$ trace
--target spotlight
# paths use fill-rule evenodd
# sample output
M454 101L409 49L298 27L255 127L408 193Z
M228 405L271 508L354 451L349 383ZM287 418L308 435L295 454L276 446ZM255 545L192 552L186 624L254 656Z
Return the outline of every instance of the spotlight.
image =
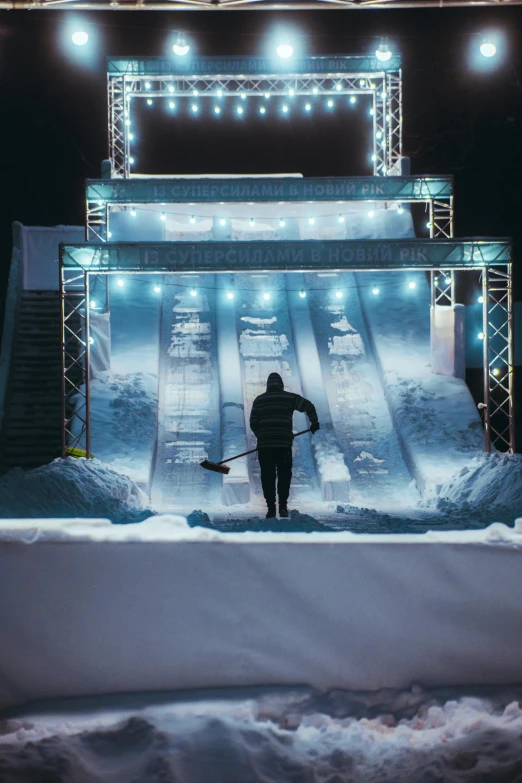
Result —
M169 85L168 90L171 94L172 93L174 92L174 87L173 85Z
M128 137L131 142L134 138L134 135L131 133L130 134L129 132Z
M282 43L277 46L276 51L279 57L283 59L287 59L291 57L293 53L293 48L290 44L286 43Z
M132 166L135 162L135 161L134 157L130 156L132 157L129 157L129 162Z
M337 83L335 87L336 90L339 91L342 89L342 85L341 83Z
M196 220L197 219L193 216L192 215L189 219L189 221L191 224L195 224Z
M312 110L311 109L311 104L309 103L308 102L305 106L305 110L308 111Z
M306 296L306 292L303 290L302 289L299 293L299 295L301 298L305 298Z
M380 61L384 62L389 61L392 57L392 52L388 46L386 42L381 42L379 48L375 51L375 55Z
M492 370L492 374L495 376L498 376L500 372L500 369L496 367Z
M404 210L403 206L401 205L399 205L397 209L397 213L399 214L403 214Z
M112 232L110 231L108 231L107 235L110 240L112 237Z
M331 99L330 98L327 102L327 106L330 108L332 108L334 105L334 101Z
M198 96L199 93L197 89L193 89L193 94L194 96Z
M339 223L344 223L345 221L345 217L343 215L339 215L338 219Z
M288 111L288 107L285 103L282 107L282 111L285 113L289 112Z
M184 35L182 33L178 33L176 40L172 47L173 52L178 56L184 56L190 51L190 46L187 42Z
M294 96L295 92L296 91L292 88L290 88L289 91L289 96Z
M314 225L315 223L315 218L311 217L308 220L309 225Z
M481 294L478 298L478 303L482 304L484 302L484 298Z
M174 109L175 108L175 104L172 100L170 103L169 101L169 107L170 109Z
M91 300L89 304L90 308L92 309L96 307L96 302L93 300Z
M155 285L154 288L154 292L156 293L160 293L161 291L161 286L157 285Z
M261 106L259 110L261 114L265 114L266 110L264 106Z
M371 159L371 160L375 162L377 160L377 156L376 154L372 154Z
M379 139L383 138L382 137L382 132L380 131L379 130L376 134L376 138Z
M372 294L377 295L378 295L380 290L379 288L375 286L375 287L372 288Z
M74 31L71 37L73 43L78 46L82 46L86 45L89 39L89 34L85 31Z
M123 287L124 285L124 280L122 278L118 278L116 282L119 287Z
M483 332L479 332L477 336L479 340L483 340L485 338L485 334Z
M88 340L89 344L93 344L94 342L94 340L92 336L89 336Z
M270 92L269 94L268 92L264 94L264 97L267 101L270 97Z
M432 225L430 221L429 220L426 224L426 227L429 229L431 229Z
M190 294L192 297L196 297L197 295L197 290L195 289L191 289Z
M149 98L148 100L147 98L147 105L151 106L152 104L153 106L153 100Z
M370 116L374 116L375 111L373 107L371 107L369 112Z
M342 297L343 296L342 291L338 290L335 293L336 298L341 299Z
M408 287L412 290L416 288L416 283L415 281L411 281L408 283Z
M251 227L255 226L255 222L254 218L252 218L249 220L249 224Z
M284 219L282 219L279 221L279 225L282 229L282 227L285 227L286 223Z
M318 94L319 90L317 86L314 86L312 90L313 94Z
M236 110L239 115L243 114L243 108L242 106L238 106Z
M241 99L244 100L246 100L246 93L242 93L241 95Z
M497 48L493 42L485 40L480 46L480 51L483 56L487 58L494 57L497 52Z
M221 109L220 108L219 106L215 106L214 109L215 114L220 114Z
M197 104L192 104L191 108L193 113L197 113L198 112L198 108Z
M161 219L162 221L166 221L166 214L163 212L161 215Z
M351 104L355 104L357 99L356 96L352 95L350 98L350 102Z
M221 218L219 221L220 226L225 226L226 224L226 220L225 218Z
M368 214L368 217L373 218L375 214L374 210L369 210L367 214Z
M263 295L263 299L266 301L270 300L270 293L266 292Z
M223 96L223 91L220 89L218 89L217 93L217 97L220 98Z
M446 277L444 281L444 282L446 286L450 286L452 282L451 277Z
M227 299L232 300L234 299L234 293L232 291L228 291L226 295Z
M145 81L145 87L147 90L151 88L151 84L148 80L146 83Z
M136 217L137 212L136 211L134 208L130 210L130 213L132 217Z

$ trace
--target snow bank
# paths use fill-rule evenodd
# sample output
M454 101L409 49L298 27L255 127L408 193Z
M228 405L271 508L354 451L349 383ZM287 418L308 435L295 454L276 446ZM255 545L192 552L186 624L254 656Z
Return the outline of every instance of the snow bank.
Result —
M382 714L359 716L355 705L373 701L363 695L338 692L322 698L303 689L296 692L284 691L230 696L226 691L145 702L127 706L131 699L107 709L63 704L61 710L28 714L4 720L0 727L0 761L3 783L36 780L65 780L69 783L114 783L122 781L194 783L238 782L259 783L287 783L324 781L328 783L418 783L422 781L440 781L456 783L519 782L522 768L522 712L516 688L501 699L459 695L445 700L430 697L429 693L380 694Z
M4 519L21 517L32 518L53 517L57 518L78 517L107 518L116 523L138 522L154 514L149 508L146 496L129 477L118 473L98 460L68 458L55 460L51 463L26 472L17 467L0 478L0 517Z
M510 523L522 512L522 454L512 454L486 453L473 460L448 482L443 485L437 495L421 505L461 518L467 517L476 521L500 521Z

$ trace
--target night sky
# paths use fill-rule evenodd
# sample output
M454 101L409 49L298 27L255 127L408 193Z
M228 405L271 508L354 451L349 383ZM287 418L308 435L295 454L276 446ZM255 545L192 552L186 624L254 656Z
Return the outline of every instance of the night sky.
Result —
M100 175L100 161L107 157L106 56L164 55L172 30L184 29L201 54L264 54L275 24L282 22L292 25L302 41L303 54L356 54L374 51L382 34L403 54L404 154L411 156L413 174L454 174L456 179L456 236L513 236L517 250L521 239L522 198L519 183L522 167L522 7L495 9L453 9L286 12L117 12L74 14L90 26L98 43L95 61L88 67L72 60L63 47L64 27L73 16L59 12L3 12L0 21L0 80L2 92L3 203L0 218L1 266L0 284L3 290L7 276L11 245L11 223L14 219L29 225L80 224L84 222L83 180ZM370 143L368 113L361 100L356 110L318 112L298 120L246 118L200 116L199 120L169 116L163 105L139 114L138 170L154 173L255 172L299 171L306 175L355 175L371 173L368 149ZM478 72L472 69L470 53L489 29L503 33L506 48L502 62L492 72ZM516 273L516 299L522 298L521 274Z

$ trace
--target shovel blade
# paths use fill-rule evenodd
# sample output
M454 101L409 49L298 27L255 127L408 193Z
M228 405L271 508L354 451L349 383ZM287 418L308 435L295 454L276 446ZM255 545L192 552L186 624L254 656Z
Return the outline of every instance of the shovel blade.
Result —
M209 470L226 475L230 472L230 467L227 465L216 463L205 459L199 464L203 468Z

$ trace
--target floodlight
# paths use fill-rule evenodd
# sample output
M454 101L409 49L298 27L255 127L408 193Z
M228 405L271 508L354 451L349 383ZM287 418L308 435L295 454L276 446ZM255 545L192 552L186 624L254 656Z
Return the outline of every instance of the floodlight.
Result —
M78 46L82 46L86 45L89 39L89 36L87 32L82 30L79 30L72 33L71 39L74 44Z
M393 55L387 43L383 41L375 52L375 55L380 61L385 62L390 60Z
M123 287L124 285L124 280L122 278L118 278L116 282L119 287Z
M372 294L377 295L379 294L379 288L375 286L375 287L372 288Z
M161 291L161 286L157 285L155 285L154 288L154 292L156 293L160 293Z
M408 287L412 290L416 288L416 283L415 281L411 281L408 283Z
M488 58L494 56L497 52L497 48L495 44L488 40L484 40L480 46L480 51L483 56Z
M266 292L263 295L263 299L266 301L270 300L270 293Z
M302 289L299 293L299 295L301 298L305 298L306 296L306 292L303 290Z
M185 37L182 33L178 33L176 40L172 47L173 52L178 56L185 56L190 51L190 46L187 42Z
M293 48L290 44L286 43L282 43L277 46L276 51L279 57L283 59L287 59L291 57L293 53Z

